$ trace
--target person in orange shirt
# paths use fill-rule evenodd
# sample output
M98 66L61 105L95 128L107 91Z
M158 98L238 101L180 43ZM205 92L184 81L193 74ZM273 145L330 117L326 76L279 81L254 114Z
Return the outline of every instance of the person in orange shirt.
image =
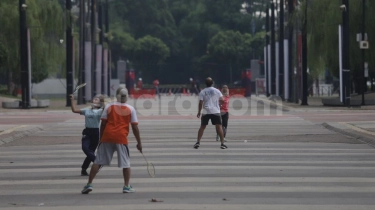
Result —
M101 116L100 137L100 143L97 149L97 156L91 169L88 182L80 193L87 194L93 190L92 182L98 172L103 165L110 165L114 152L117 151L118 161L118 167L123 169L124 184L123 189L123 193L131 193L135 191L129 183L131 174L130 165L130 158L128 144L129 125L131 125L133 133L137 141L137 148L142 154L142 147L138 125L138 121L135 108L126 103L128 96L128 90L125 88L119 88L116 92L117 102L112 102L106 105Z

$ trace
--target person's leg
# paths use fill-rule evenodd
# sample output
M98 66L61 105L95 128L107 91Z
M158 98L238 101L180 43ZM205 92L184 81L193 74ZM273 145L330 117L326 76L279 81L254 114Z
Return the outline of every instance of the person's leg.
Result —
M91 168L89 176L88 183L86 184L81 192L83 194L87 194L92 191L92 183L94 179L101 167L101 166L106 165L110 165L110 163L112 159L115 148L114 149L114 144L108 143L101 143L98 147L98 151L94 163Z
M221 142L221 149L226 149L227 147L224 143L224 137L222 127L221 117L220 112L219 114L215 114L211 116L213 117L211 119L213 126L214 124L216 128L216 132L219 134Z
M91 160L93 163L95 160L95 150L97 149L99 141L99 128L97 129L93 129L90 133L89 138L90 136L90 143L87 154L88 153L89 154L88 156Z
M201 124L199 130L198 129L197 141L194 146L195 150L196 148L197 150L200 145L200 141L202 137L207 124L208 124L209 119L210 119L209 115L205 114L207 115L202 115L201 118Z
M130 184L131 171L130 164L130 153L127 145L121 144L116 144L117 151L118 155L118 167L123 169L123 174L124 182L123 193L130 193L135 192L135 191Z
M200 141L204 133L204 131L206 127L206 125L201 125L198 131L197 142L201 142Z
M222 126L221 124L215 124L216 130L219 135L221 143L224 144L224 136Z
M131 169L129 168L123 168L123 169L124 185L127 186L129 186L130 179L131 173Z
M223 115L222 116L222 125L224 137L225 139L226 135L226 134L228 122L229 115L228 112Z
M99 170L100 166L100 165L94 163L91 168L89 177L88 184L91 184L93 181L95 177Z
M83 136L82 137L81 144L82 142L82 150L86 155L86 157L81 167L82 171L81 170L81 175L88 175L86 171L90 164L92 160L92 157L90 157L90 141L91 143L90 136L89 136L87 131L85 128L82 133Z

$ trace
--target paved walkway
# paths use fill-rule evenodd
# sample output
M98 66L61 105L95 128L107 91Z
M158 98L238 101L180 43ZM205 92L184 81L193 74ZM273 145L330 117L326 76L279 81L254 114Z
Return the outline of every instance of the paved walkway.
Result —
M280 116L255 116L250 119L231 119L229 124L227 150L221 150L215 138L214 126L208 126L204 135L199 149L193 149L199 121L196 117L188 120L181 117L172 119L142 117L140 126L144 155L156 167L156 178L149 178L144 159L136 149L134 137L130 133L129 146L131 156L132 172L131 184L138 192L131 194L122 194L123 181L121 170L117 168L117 159L115 155L112 166L105 166L96 177L93 184L94 189L89 195L82 195L80 191L87 181L87 177L80 176L80 167L84 157L80 144L81 133L84 123L82 116L66 111L49 111L36 113L24 114L21 123L42 122L49 125L48 129L44 129L0 147L0 209L34 210L39 209L66 210L75 209L84 210L115 209L164 210L168 209L179 210L199 209L204 210L297 210L301 209L320 210L373 210L375 206L375 166L375 149L348 136L339 135L316 124L287 112ZM22 116L2 113L0 121L5 117L14 118ZM56 117L60 117L61 122L53 123Z
M299 112L336 112L340 113L349 112L368 112L375 111L375 105L370 105L358 107L343 107L331 106L333 107L323 106L321 101L323 97L308 97L308 106L303 106L299 104L291 102L279 101L275 103L264 96L252 96L251 100L256 101L260 101L267 103L275 104L280 107L285 111L294 113ZM328 128L344 134L351 134L354 136L359 136L368 139L365 141L371 141L375 135L375 119L372 121L367 120L365 121L354 121L336 122L334 123L330 122L325 125ZM19 114L46 112L63 112L70 113L70 107L67 107L65 99L52 99L50 102L50 106L45 108L34 108L25 110L21 109L8 109L0 108L0 115ZM23 127L12 127L14 125L0 124L0 131L1 139L0 144L14 140L14 136L8 134L14 131L19 131L12 133L19 135L18 137L37 131L41 129L39 125L30 125ZM142 104L147 104L146 100L151 103L158 103L154 100L144 99L136 100L130 99L128 103L133 105ZM165 106L174 98L172 97L163 96L162 100ZM12 98L0 97L0 102L7 101L12 101L17 100ZM146 115L154 112L154 110L145 108L143 110ZM371 99L375 98L375 94L366 94L366 99ZM77 108L82 108L89 107L89 103L82 105L77 105ZM197 100L197 98L193 96L183 96L190 100ZM168 115L168 112L163 113L163 110L159 111L159 115ZM194 114L196 109L192 108ZM177 114L174 111L172 115ZM358 98L362 96L354 96Z

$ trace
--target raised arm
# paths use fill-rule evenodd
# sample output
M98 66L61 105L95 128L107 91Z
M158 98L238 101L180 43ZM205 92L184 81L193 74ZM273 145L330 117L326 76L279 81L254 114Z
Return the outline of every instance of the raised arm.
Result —
M81 110L77 109L76 109L74 101L74 95L71 94L70 96L71 102L71 109L73 113L75 113L80 114L81 112Z

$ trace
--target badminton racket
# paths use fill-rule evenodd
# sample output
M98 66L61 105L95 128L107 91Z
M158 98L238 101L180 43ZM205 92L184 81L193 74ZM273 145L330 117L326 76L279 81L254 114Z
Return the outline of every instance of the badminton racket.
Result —
M74 94L81 88L85 86L87 84L85 83L78 85L75 89L73 93Z
M150 176L151 177L155 177L155 169L153 164L147 161L147 160L142 152L141 153L145 160L147 164L147 170Z

